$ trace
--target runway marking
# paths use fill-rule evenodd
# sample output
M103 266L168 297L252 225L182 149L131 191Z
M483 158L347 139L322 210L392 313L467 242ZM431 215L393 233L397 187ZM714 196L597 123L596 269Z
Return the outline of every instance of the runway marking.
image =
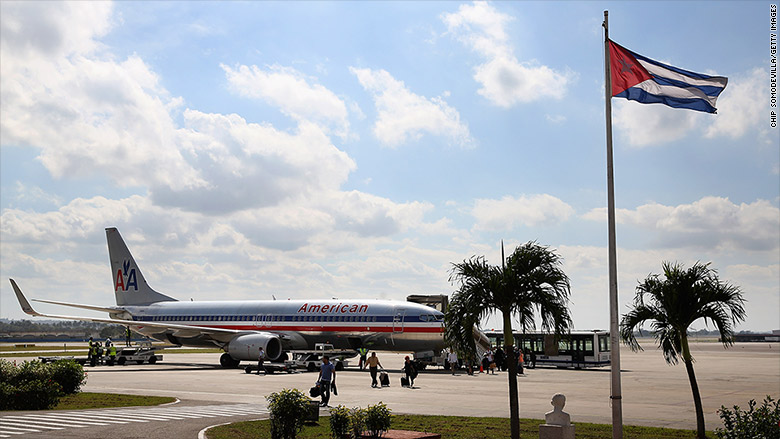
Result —
M62 430L68 428L84 428L92 426L103 426L111 424L126 424L132 422L144 422L181 420L188 419L258 415L270 413L264 404L242 404L193 406L169 406L116 408L61 412L49 411L38 413L29 413L22 415L10 415L0 416L0 438L6 438L27 433L35 433L44 430Z
M65 422L80 422L87 423L91 425L127 424L127 421L117 421L105 419L101 419L98 421L96 421L92 418L83 414L78 415L74 414L56 413L50 413L45 415L38 415L38 417L45 418L50 418L58 420ZM76 421L70 421L71 419Z
M62 426L82 426L99 425L104 426L109 424L88 419L84 419L75 421L74 420L66 419L63 417L52 415L39 415L37 413L33 419L37 420L48 421L55 421L59 424L54 425L65 424Z

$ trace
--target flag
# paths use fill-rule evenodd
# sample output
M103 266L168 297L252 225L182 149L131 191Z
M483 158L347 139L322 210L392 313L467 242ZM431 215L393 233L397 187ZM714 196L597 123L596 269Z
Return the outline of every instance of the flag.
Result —
M609 42L612 97L622 97L642 103L660 103L673 107L716 113L716 99L726 86L728 81L727 77L710 76L688 71L652 60L628 50L610 40Z

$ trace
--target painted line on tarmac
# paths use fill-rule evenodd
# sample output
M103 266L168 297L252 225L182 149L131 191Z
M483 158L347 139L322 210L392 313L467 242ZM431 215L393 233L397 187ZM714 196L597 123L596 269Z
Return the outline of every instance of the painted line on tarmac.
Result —
M59 423L55 425L72 426L84 426L97 425L104 426L109 424L96 421L88 419L79 420L75 421L73 420L63 419L57 416L51 415L37 415L37 414L33 416L31 415L25 415L24 418L26 419L48 421L54 421Z
M7 426L0 426L0 434L9 434L13 435L22 434L30 432L41 432L41 430L34 429L30 428L26 428ZM9 436L3 436L6 437L11 437ZM18 431L11 431L16 430Z
M64 412L62 413L51 413L44 415L37 415L40 417L47 417L65 421L67 420L74 419L78 421L82 420L93 425L125 424L126 424L126 421L119 421L104 419L100 419L99 421L95 421L93 417L83 412Z
M196 406L181 406L155 407L108 409L96 409L85 411L31 413L23 415L0 416L0 438L10 437L27 433L40 432L44 430L62 430L68 428L83 428L93 426L104 426L112 424L126 424L132 422L148 422L157 421L162 422L176 420L241 416L259 416L259 420L269 413L266 405L238 403L239 404L223 404Z
M12 419L8 421L0 420L0 425L8 425L12 426L21 424L23 426L27 426L33 428L40 428L52 430L61 430L65 428L59 427L51 427L52 423L39 422L23 420L19 421ZM6 419L10 417L5 417L2 419Z

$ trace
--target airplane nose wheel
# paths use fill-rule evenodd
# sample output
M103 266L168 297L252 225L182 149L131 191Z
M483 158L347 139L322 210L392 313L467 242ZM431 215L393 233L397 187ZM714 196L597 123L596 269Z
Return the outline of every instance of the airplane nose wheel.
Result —
M239 366L240 360L236 360L231 357L228 353L223 353L220 358L220 363L223 368L236 368Z

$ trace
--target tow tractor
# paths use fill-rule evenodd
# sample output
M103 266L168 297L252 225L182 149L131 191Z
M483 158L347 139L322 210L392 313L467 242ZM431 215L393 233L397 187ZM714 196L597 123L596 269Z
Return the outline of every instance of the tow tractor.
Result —
M117 364L122 365L132 362L139 364L146 362L150 364L154 364L163 360L163 356L160 354L155 354L155 352L159 347L152 346L151 342L143 342L134 347L123 347L118 351L116 359Z
M312 372L318 370L322 363L322 357L326 355L329 356L330 361L334 363L337 371L343 370L348 364L348 359L357 356L358 352L355 350L334 349L332 344L322 343L317 343L314 350L300 350L290 351L292 358L292 364L297 368L302 368Z
M155 350L164 348L154 346L149 342L145 341L135 346L118 348L116 357L114 361L108 356L105 348L100 348L100 353L96 360L96 364L101 365L113 365L115 361L119 365L123 365L134 362L138 364L148 363L153 364L163 360L162 354L155 354ZM90 362L89 357L59 356L38 356L39 360L43 363L48 363L60 360L71 360L76 362L81 365L88 365Z

